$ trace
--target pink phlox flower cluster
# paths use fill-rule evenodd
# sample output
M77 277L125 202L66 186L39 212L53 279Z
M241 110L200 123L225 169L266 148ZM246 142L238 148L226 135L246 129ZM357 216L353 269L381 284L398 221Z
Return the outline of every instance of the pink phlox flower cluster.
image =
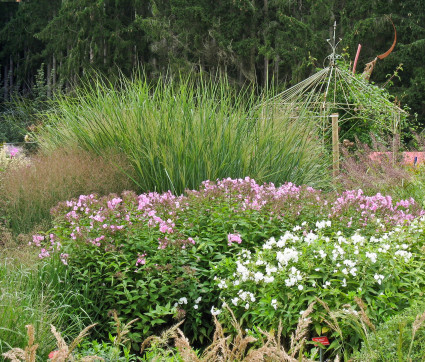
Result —
M44 248L42 248L40 254L38 255L40 259L42 259L46 258L50 256L50 253Z
M399 206L403 207L407 209L410 206L415 204L415 200L412 198L408 199L410 200L400 200L400 201L396 203L396 207L400 207Z
M8 155L9 153L10 158L14 158L16 156L21 152L21 149L15 146L9 146L7 149Z
M77 220L79 219L79 215L77 214L76 210L71 210L73 211L68 212L65 216L68 221L71 221L73 219Z
M159 225L159 228L160 232L170 234L174 232L173 228L175 227L175 223L170 219L167 219L166 221L159 217L155 215L157 213L152 211L147 214L153 216L148 220L148 225L151 226Z
M101 244L100 242L105 239L105 235L102 235L98 237L93 240L90 240L90 243L96 246L100 246Z
M173 202L177 199L177 201L181 199L181 197L176 198L175 194L174 196L171 191L167 191L166 193L160 194L156 192L151 192L146 194L142 194L138 196L138 210L144 210L151 209L154 205L159 204L169 204Z
M110 225L109 228L112 232L122 230L124 227L124 225Z
M343 214L344 210L348 210L349 208L353 208L358 212L361 217L360 221L362 226L366 226L369 220L376 218L378 212L385 222L400 224L412 221L416 216L411 213L408 208L416 204L413 198L406 200L401 200L394 205L391 196L384 196L379 193L373 196L365 196L362 190L350 190L344 192L332 205L330 217L338 216ZM352 218L351 218L347 225L350 227L352 223ZM402 211L401 207L407 209Z
M184 241L183 242L182 249L185 249L187 244L190 244L195 245L196 242L195 241L192 237L188 237L188 239Z
M136 267L138 267L140 265L145 265L146 263L146 258L147 254L145 253L141 254L138 254L138 258L136 262Z
M228 245L231 246L233 242L240 244L242 243L242 240L240 234L236 233L237 234L228 234L227 238L228 240Z
M162 238L164 239L158 238L158 240L159 244L158 249L164 249L168 246L169 242L169 239L166 237Z
M140 194L138 198L138 210L143 210L147 208L147 206L151 206L151 201L149 197L145 194Z
M61 247L61 243L55 241L56 237L54 234L50 234L49 236L51 245L51 248L49 249L53 250L55 246L57 248L55 249L59 251Z
M108 209L111 209L112 210L116 208L116 206L120 204L123 200L120 198L113 198L113 199L108 201L107 203Z
M94 220L100 222L102 222L107 218L104 216L99 213L98 213L94 216L91 215L88 217Z
M250 209L255 210L261 210L265 206L278 200L284 200L290 197L297 199L300 197L301 188L291 183L287 183L277 188L273 183L258 185L255 180L248 177L241 179L233 179L229 178L218 180L214 183L208 180L203 182L198 196L211 197L211 199L215 199L215 194L225 196L228 200L232 199L239 203L241 211ZM192 194L197 194L197 192L192 192Z
M33 243L38 247L42 246L41 245L41 242L44 241L44 236L40 235L33 235L33 240L32 244ZM29 245L31 245L31 242L29 242Z
M60 255L60 259L61 261L64 265L68 265L68 261L69 255L65 253L61 253Z

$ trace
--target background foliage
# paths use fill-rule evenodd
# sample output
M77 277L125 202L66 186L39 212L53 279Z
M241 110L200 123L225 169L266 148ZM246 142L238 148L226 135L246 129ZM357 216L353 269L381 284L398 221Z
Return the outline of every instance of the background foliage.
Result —
M313 72L330 52L325 40L330 37L334 20L338 25L337 36L344 38L340 48L348 47L349 58L353 59L359 42L363 46L357 70L361 72L365 64L388 49L393 39L393 30L389 17L397 27L398 43L392 54L384 60L378 62L371 80L383 85L399 65L403 64L397 75L386 85L402 104L407 104L423 126L425 114L425 70L422 60L425 54L425 3L413 0L390 2L383 0L365 1L324 0L316 1L236 0L223 2L167 0L132 1L112 0L33 1L25 0L18 4L1 2L0 35L0 82L2 89L0 96L3 102L8 101L16 92L33 97L38 75L42 71L47 98L61 90L68 90L93 68L113 79L121 73L131 76L135 69L143 67L151 79L167 72L171 74L203 71L212 75L225 74L238 86L251 83L265 88L272 84L282 89L301 80Z

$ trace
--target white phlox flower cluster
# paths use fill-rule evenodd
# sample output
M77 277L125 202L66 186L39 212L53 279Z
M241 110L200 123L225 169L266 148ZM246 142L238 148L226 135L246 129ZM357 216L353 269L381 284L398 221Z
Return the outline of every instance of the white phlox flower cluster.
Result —
M323 251L325 250L319 249L320 250L316 251L322 259L326 258L327 254Z
M238 296L231 299L232 304L235 306L240 305L238 304L243 304L245 309L249 309L250 302L255 302L256 300L254 294L248 291L245 291L241 289L241 290L238 291Z
M251 260L251 251L247 250L248 249L244 249L239 253L239 257L242 259L246 259L244 260L249 261Z
M216 309L213 305L211 309L211 314L215 316L220 314L221 312L221 310L220 309Z
M371 236L369 240L369 242L374 243L379 243L381 241L380 238L376 238L375 236Z
M279 264L287 266L290 261L297 262L298 260L299 252L294 248L285 248L283 252L278 251L276 254L276 260L277 260Z
M366 280L376 286L391 282L392 277L387 271L386 260L391 257L402 263L407 262L414 257L413 251L407 241L408 227L401 227L398 233L389 232L383 233L378 231L374 236L366 237L362 236L360 230L356 230L353 235L344 235L340 230L333 236L324 236L321 231L316 233L304 226L285 232L283 236L267 239L257 252L242 251L235 263L235 272L226 280L217 279L217 284L220 289L225 289L229 296L228 300L231 305L248 310L252 307L255 300L254 292L257 296L270 298L267 302L270 308L277 309L278 304L277 299L272 299L275 290L274 286L268 288L267 283L272 283L278 280L283 280L285 293L294 293L310 287L328 289L352 289L360 293L359 281ZM315 230L321 230L329 226L328 221L317 221ZM304 231L304 236L295 236L295 231ZM319 272L318 276L314 271Z
M356 232L351 238L352 243L356 245L356 244L363 245L365 244L366 238L360 235Z
M326 281L323 285L322 287L325 289L327 289L330 285L331 287L331 282L330 281Z
M343 264L349 267L353 267L356 266L357 262L347 259L343 261Z
M288 288L289 287L296 285L297 283L303 279L302 276L301 272L296 268L295 267L291 267L290 272L287 279L285 279L285 284Z
M365 253L366 257L370 259L372 263L376 263L377 259L377 253L369 252L367 252Z
M318 235L311 232L309 233L304 237L304 241L309 245L318 238Z
M316 223L316 227L318 230L323 229L326 227L330 227L331 225L331 221L329 220L324 220L322 221L317 221Z
M340 256L342 256L346 253L345 252L341 246L336 244L333 250L332 251L332 260L336 261L335 260Z
M288 242L290 242L294 243L300 240L300 238L296 235L292 234L290 231L286 231L277 241L274 237L272 237L263 244L262 248L265 250L270 250L274 248L274 247L281 248L285 247Z
M277 272L277 267L273 266L269 264L267 264L265 270L266 268L266 272L267 276L269 276L273 273Z
M202 298L203 297L198 297L195 301L195 303L193 307L194 309L198 309L199 306L198 305Z
M179 305L187 304L188 302L186 297L181 297L174 305L174 307L177 307Z
M343 236L338 236L338 237L337 241L340 245L344 243L346 244L348 243L347 239Z
M241 289L241 290L238 291L238 295L241 300L244 301L248 301L255 302L256 300L256 299L253 293L249 292L250 291L245 291Z
M397 259L398 256L404 258L404 261L407 263L412 257L412 253L405 250L398 250L394 253L395 255L394 259Z
M245 281L249 279L250 273L249 269L245 266L238 260L236 262L237 267L236 272L236 274L240 277L241 281Z
M276 241L274 237L271 237L267 242L263 244L262 248L266 250L270 250L272 249L275 244L276 246Z
M214 280L217 281L218 281L218 286L220 289L224 289L227 288L227 284L225 280L218 278L215 275Z
M256 283L257 283L264 280L264 274L261 272L255 272L253 278Z
M382 253L386 253L390 250L391 246L388 244L380 244L382 245L378 248L378 252Z
M374 278L379 285L381 285L382 282L385 277L384 275L378 274L376 273L374 276Z

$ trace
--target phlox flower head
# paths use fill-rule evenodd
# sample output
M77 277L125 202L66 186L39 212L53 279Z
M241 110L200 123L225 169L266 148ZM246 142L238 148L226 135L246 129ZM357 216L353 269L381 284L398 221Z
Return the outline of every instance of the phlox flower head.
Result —
M215 316L219 315L221 312L221 310L220 309L216 309L213 305L211 309L211 314Z
M289 261L297 262L298 260L299 253L298 252L295 248L285 248L283 252L280 252L280 251L276 253L276 258L279 263L283 265L288 265Z
M385 275L377 274L377 272L374 276L374 278L379 285L380 285L385 277L383 276Z
M138 254L138 258L136 262L136 267L138 267L140 265L145 265L146 263L146 258L145 258L147 254L145 253L141 254Z
M40 254L39 253L39 258L42 259L46 258L50 256L50 254L46 249L42 248Z
M242 240L240 234L236 234L238 233L234 234L228 234L227 238L228 240L228 245L231 246L233 242L240 244L242 243Z
M60 259L61 261L64 265L68 265L68 261L69 255L65 253L61 253L60 255Z
M321 229L325 228L326 227L330 227L331 225L331 221L327 220L328 221L325 220L321 221L317 221L316 224L316 228L320 230Z
M108 204L107 205L109 209L115 209L116 206L123 201L121 198L114 198L106 203Z
M14 146L9 146L11 147L8 147L7 151L10 157L12 158L16 156L20 153L21 150L18 148Z
M187 304L188 302L186 297L181 297L178 302L178 304L182 305L183 304Z
M33 243L38 247L42 246L41 245L41 243L44 239L44 236L40 235L33 235ZM31 241L30 244L31 246Z

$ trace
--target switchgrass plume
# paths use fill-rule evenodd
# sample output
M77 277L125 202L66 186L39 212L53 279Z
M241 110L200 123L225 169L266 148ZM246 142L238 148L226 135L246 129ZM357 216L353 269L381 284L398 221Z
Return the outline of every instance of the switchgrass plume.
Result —
M337 340L339 343L339 350L343 353L347 354L345 336L338 320L340 319L352 328L363 341L367 349L370 350L370 345L369 341L371 334L376 331L376 327L371 321L367 313L367 307L361 298L355 296L354 300L361 311L357 311L349 304L342 306L342 310L331 311L327 303L317 298L316 299L324 308L326 312L326 317L323 318L324 322L334 331L337 333ZM349 359L347 355L345 355L345 360Z
M142 354L148 346L155 344L155 345L162 346L167 346L170 339L172 339L175 335L178 328L184 321L183 319L182 321L181 321L170 328L166 330L159 336L150 336L143 341L141 347L140 353Z
M326 315L330 317L330 320L324 317L324 321L330 328L338 333L338 335L343 336L342 331L340 325L339 325L336 312L330 310L330 309L327 303L323 301L319 298L316 298L316 301L320 303L326 311Z
M61 335L52 324L51 327L51 333L55 336L58 349L56 352L55 350L51 358L52 362L58 362L73 361L74 359L72 355L73 350L77 347L88 334L89 330L97 324L92 324L83 329L75 339L68 345ZM85 361L103 360L103 358L95 356L87 356L82 359Z
M13 362L19 362L23 361L28 362L36 362L36 352L39 345L34 343L35 339L34 327L31 325L26 325L28 340L27 346L23 349L19 348L13 348L7 352L3 353L3 357L9 359Z
M288 352L286 351L280 340L283 328L280 322L277 332L267 332L259 329L260 333L265 337L261 347L257 348L253 347L249 348L251 344L259 340L252 336L246 335L229 306L225 305L231 317L231 323L236 332L236 335L225 334L222 324L214 317L215 330L211 344L205 349L200 357L191 346L189 341L179 327L183 321L162 333L160 337L152 336L147 338L142 344L141 353L151 344L156 343L157 346L168 346L169 339L174 339L175 345L182 360L190 362L215 362L220 361L224 362L237 361L251 362L274 361L281 361L296 362L300 361L309 362L313 362L301 354L306 341L306 335L312 319L308 316L312 313L315 302L312 302L299 319L298 325L291 339L291 346Z
M361 321L366 325L373 331L377 330L376 329L376 328L372 322L370 320L366 312L367 307L364 303L362 299L358 297L354 297L354 299L357 305L359 306L360 310L359 314L360 318Z
M118 317L117 311L114 309L109 312L109 313L113 318L115 322L116 330L116 336L114 339L114 346L118 346L122 344L126 344L129 340L127 336L127 335L130 331L130 326L135 322L139 320L139 318L134 319L122 326L122 324Z
M76 359L71 355L73 351L77 346L88 334L89 330L97 324L92 324L83 329L75 339L68 345L61 335L52 324L51 327L51 332L56 339L56 343L58 349L50 353L49 358L52 362L72 362ZM27 330L28 340L26 348L25 349L17 348L13 348L7 352L2 356L14 362L35 362L37 357L36 352L39 345L34 343L35 339L34 327L31 325L26 325ZM79 361L86 362L100 360L104 360L103 358L96 356L86 356Z
M409 351L408 355L410 356L412 351L414 339L415 339L416 333L423 325L425 321L425 310L422 314L418 314L415 320L412 325L412 337L410 342Z

